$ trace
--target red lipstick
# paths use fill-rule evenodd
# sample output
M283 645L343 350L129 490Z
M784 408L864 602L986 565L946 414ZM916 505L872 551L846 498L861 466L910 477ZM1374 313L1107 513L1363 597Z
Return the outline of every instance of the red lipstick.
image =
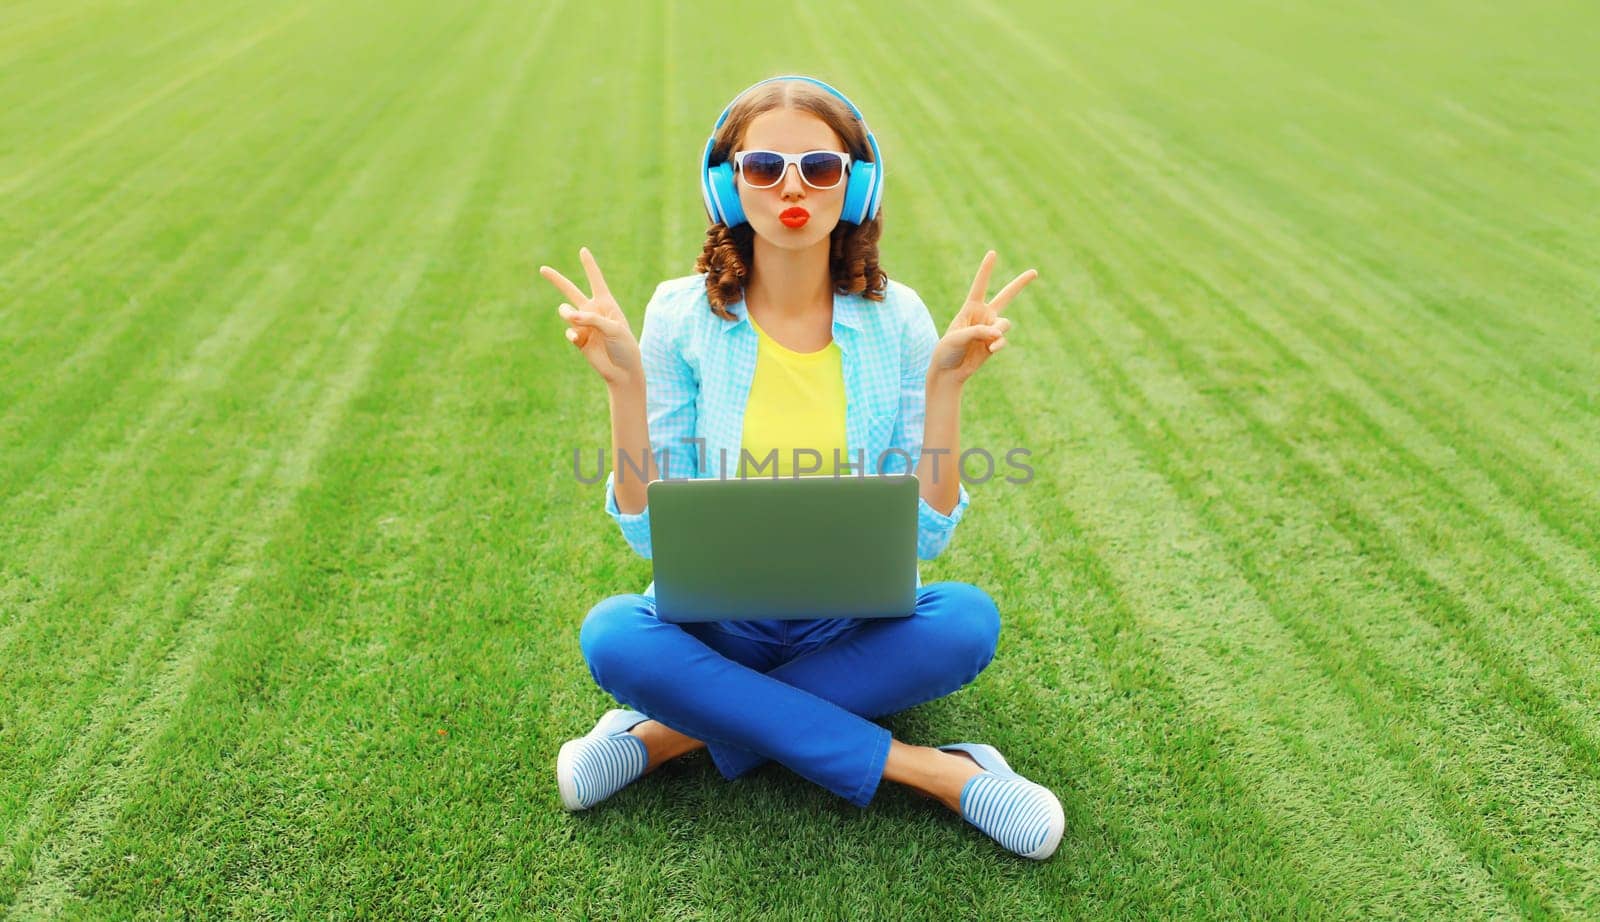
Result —
M806 209L796 206L785 210L780 215L780 220L786 227L797 229L804 226L809 221L809 213Z

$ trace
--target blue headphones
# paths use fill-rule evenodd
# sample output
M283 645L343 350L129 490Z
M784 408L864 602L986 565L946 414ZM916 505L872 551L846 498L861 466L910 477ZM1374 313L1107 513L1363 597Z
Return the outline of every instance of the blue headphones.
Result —
M818 86L845 103L855 117L866 127L864 116L848 98L827 84L810 77L791 75L762 80L743 91L724 109L714 125L703 154L701 166L702 190L708 215L712 223L722 223L731 228L747 222L739 198L732 161L726 161L713 167L710 162L717 135L735 104L746 93L766 83L783 80L799 80ZM872 155L870 162L854 158L850 162L845 197L840 220L857 225L876 217L881 202L883 181L881 156L875 136L867 129L867 142Z

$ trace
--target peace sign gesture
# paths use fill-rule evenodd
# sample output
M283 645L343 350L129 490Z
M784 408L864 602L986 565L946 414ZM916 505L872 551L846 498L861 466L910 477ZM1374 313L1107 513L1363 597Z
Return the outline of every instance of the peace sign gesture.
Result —
M930 365L930 376L947 377L959 384L970 378L989 356L1004 348L1007 343L1005 335L1011 324L1010 319L998 316L1014 297L1038 276L1037 271L1030 269L1020 274L1005 286L992 301L986 300L986 293L992 271L997 258L995 251L989 250L984 257L965 302L936 346Z
M625 316L611 294L592 254L585 246L579 254L593 293L591 298L559 272L549 266L541 266L540 272L570 303L560 304L558 314L569 323L565 337L581 350L586 359L610 386L615 387L642 381L642 366L639 347Z

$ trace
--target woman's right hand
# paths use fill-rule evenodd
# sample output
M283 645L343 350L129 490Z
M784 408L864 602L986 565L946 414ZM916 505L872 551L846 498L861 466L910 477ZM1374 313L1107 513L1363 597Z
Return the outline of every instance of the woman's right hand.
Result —
M585 246L579 254L594 296L587 296L573 283L553 268L542 265L540 272L570 303L561 304L557 311L567 322L566 338L575 345L610 387L629 386L643 381L640 349L625 316L609 291L602 274L590 251Z

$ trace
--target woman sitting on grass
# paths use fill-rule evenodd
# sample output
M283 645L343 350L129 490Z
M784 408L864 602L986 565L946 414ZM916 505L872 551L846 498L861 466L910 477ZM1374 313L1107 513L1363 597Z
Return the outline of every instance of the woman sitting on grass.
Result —
M764 80L739 95L718 120L701 164L710 225L695 276L664 282L647 306L637 342L589 250L579 252L593 296L547 266L540 271L571 303L559 306L568 337L609 386L615 468L606 483L606 508L636 552L651 557L647 482L659 476L651 446L672 478L734 476L717 459L778 456L778 477L793 474L792 449L811 449L825 459L874 458L909 459L919 482L918 557L931 560L946 546L969 501L957 469L960 396L969 377L1006 344L1003 307L1037 275L1030 269L985 301L995 253L986 254L965 303L941 340L928 310L913 290L886 277L878 263L882 166L860 113L837 91L807 77ZM994 656L999 628L998 608L982 589L962 582L919 583L915 611L909 618L663 623L656 618L653 589L609 597L587 613L579 643L597 685L635 710L611 710L587 735L562 745L557 763L558 789L567 810L587 809L667 761L704 747L725 779L736 779L770 759L864 808L885 778L936 799L1016 854L1042 859L1054 852L1065 826L1059 802L1049 790L1016 774L993 747L968 743L923 748L898 741L872 720L948 694L971 682ZM736 566L740 548L722 548L707 534L706 549ZM623 473L623 456L648 460L645 478Z

